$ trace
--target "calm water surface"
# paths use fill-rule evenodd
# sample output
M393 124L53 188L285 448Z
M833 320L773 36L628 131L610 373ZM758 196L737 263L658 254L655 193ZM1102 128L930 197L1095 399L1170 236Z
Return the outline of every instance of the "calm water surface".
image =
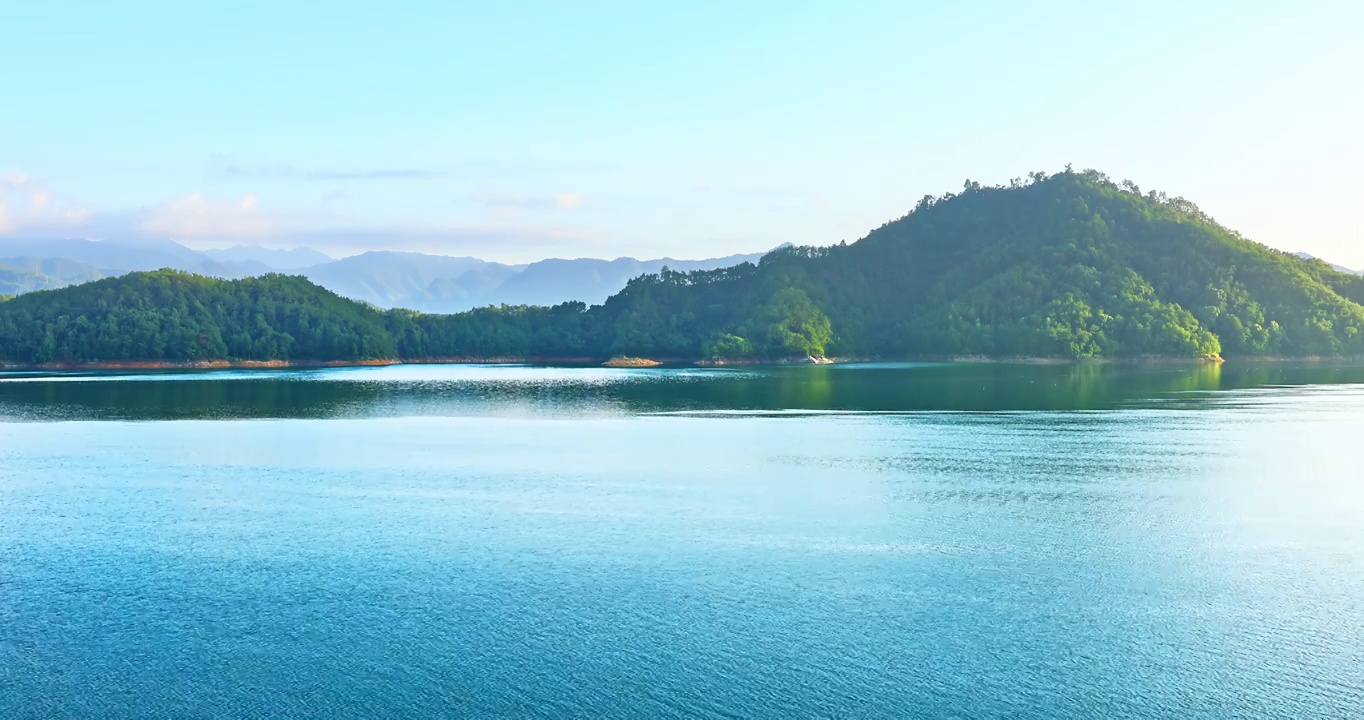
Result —
M1359 717L1364 697L1364 367L887 366L704 370L430 366L306 371L60 375L0 373L0 717L1039 717Z

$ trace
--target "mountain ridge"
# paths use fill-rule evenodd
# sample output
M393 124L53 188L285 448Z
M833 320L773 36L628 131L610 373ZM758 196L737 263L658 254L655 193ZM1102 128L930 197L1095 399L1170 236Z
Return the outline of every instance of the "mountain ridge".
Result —
M1305 252L1293 252L1291 254L1302 259L1312 261L1318 261L1323 262L1334 270L1343 273L1355 275L1364 275L1364 270L1358 270L1352 269L1327 261Z
M275 249L265 248L257 244L241 244L221 249L206 249L199 252L214 260L231 262L254 261L276 270L288 270L299 269L332 261L334 258L312 248L304 247L285 249Z
M131 242L72 239L43 240L0 238L0 258L10 256L79 262L100 270L82 281L129 272L169 268L222 279L257 277L274 272L302 275L349 298L386 308L403 307L431 312L456 312L487 304L537 304L557 296L598 303L623 287L628 279L644 272L655 272L663 266L708 267L758 259L758 253L699 260L664 259L641 261L626 257L609 260L590 258L548 259L526 264L505 264L472 257L396 251L370 251L334 260L310 248L273 250L254 245L240 245L223 250L194 250L169 240ZM71 282L51 275L19 273L12 267L0 279L0 294L14 294L66 286ZM502 287L509 279L534 265L533 275ZM561 269L562 276L547 273L542 262ZM320 257L325 261L304 266L297 263Z
M75 261L58 258L39 258L23 256L23 257L0 258L0 295L16 295L37 290L58 288L90 281L106 277L109 273L92 265Z

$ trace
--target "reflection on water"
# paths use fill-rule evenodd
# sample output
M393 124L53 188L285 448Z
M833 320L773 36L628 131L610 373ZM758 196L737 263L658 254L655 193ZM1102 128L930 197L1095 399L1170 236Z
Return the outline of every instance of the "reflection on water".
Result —
M1044 410L1089 410L1177 403L1202 393L1280 385L1364 383L1364 368L1281 363L1261 365L1016 365L1008 364L805 366L734 369L650 369L636 370L517 366L399 366L376 368L139 373L0 374L0 419L194 419L502 415L597 415L709 411L837 410L858 412Z
M340 370L4 376L0 386L0 718L285 717L902 718L1345 718L1364 708L1364 498L1357 447L1364 430L1364 375L1358 367L1209 367L931 365L694 370L446 366Z

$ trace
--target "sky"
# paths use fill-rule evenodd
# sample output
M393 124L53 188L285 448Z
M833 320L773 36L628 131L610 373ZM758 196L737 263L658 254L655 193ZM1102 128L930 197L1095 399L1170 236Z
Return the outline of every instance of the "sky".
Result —
M269 247L312 246L336 257L371 249L415 250L519 263L546 257L710 257L793 244L850 242L908 211L921 196L959 189L967 178L989 185L1071 164L1191 199L1224 224L1269 245L1364 269L1364 78L1364 5L1357 2L966 2L749 0L521 2L68 2L55 0L7 5L0 31L0 237L172 238L202 248L255 242Z

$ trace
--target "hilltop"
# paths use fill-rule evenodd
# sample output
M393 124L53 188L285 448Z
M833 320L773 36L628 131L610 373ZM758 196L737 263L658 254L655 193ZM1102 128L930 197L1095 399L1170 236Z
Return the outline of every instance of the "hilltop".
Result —
M133 273L76 286L24 294L0 304L0 361L25 364L137 361L191 363L225 359L242 360L270 360L355 361L396 357L396 346L378 311L338 296L302 278L276 274L228 281L171 270Z
M615 351L638 352L658 341L677 348L710 341L721 355L751 352L769 355L777 351L759 315L773 303L800 308L811 324L802 349L868 356L970 355L1090 357L1304 355L1355 355L1364 353L1364 278L1338 272L1326 264L1269 249L1219 225L1189 201L1114 183L1098 172L1035 175L1006 187L985 187L968 182L961 192L922 199L913 211L852 244L772 253L754 270L736 278L718 275L662 276L638 280L606 305L619 322ZM649 316L651 308L667 308L672 321Z

